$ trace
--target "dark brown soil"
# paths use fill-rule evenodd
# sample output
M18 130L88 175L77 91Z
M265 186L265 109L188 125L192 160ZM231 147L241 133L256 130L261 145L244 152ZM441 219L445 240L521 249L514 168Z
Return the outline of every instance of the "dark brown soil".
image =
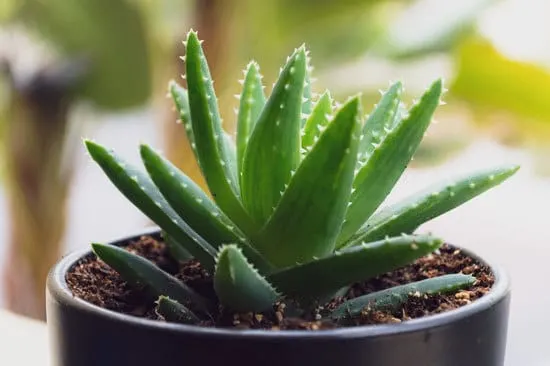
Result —
M234 314L220 308L214 319L205 320L199 325L206 326L264 329L306 329L315 330L357 325L393 323L443 312L458 308L478 299L489 291L494 282L494 277L489 268L449 245L443 245L438 252L424 257L405 267L362 283L354 284L346 295L312 311L307 317L292 317L292 303L276 303L272 311L263 313ZM161 317L156 314L154 300L148 299L145 292L129 287L118 274L94 256L90 256L77 263L67 275L67 282L74 295L96 305L121 313L163 321ZM453 294L416 297L412 295L402 308L392 312L374 311L364 311L360 316L345 324L337 324L329 320L318 320L323 311L332 309L347 299L395 286L446 274L459 273L474 275L477 280L471 288ZM204 295L215 299L210 277L207 272L203 270L198 262L192 260L185 263L178 263L170 257L164 244L160 238L151 236L144 236L137 240L129 243L126 249L150 259L164 270L172 274Z

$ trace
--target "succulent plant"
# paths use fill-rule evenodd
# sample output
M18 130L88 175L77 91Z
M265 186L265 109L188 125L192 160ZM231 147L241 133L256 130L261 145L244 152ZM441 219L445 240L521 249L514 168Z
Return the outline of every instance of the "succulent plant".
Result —
M185 57L187 89L171 81L168 93L173 99L209 189L209 195L154 149L144 144L140 150L145 170L131 166L109 149L89 140L85 141L89 153L116 187L138 208L161 228L171 252L180 260L195 258L210 274L217 299L207 299L148 260L112 245L91 244L96 255L120 274L128 283L144 287L157 302L157 311L169 321L196 323L202 314L208 316L217 305L238 312L268 312L278 300L291 301L303 308L329 300L353 284L396 269L436 250L444 241L429 234L414 234L421 224L458 206L502 182L516 172L517 166L500 167L458 178L419 193L397 204L379 209L408 165L441 101L442 80L435 81L409 110L401 101L402 86L399 82L392 85L368 117L364 117L359 96L354 96L341 105L336 104L328 91L317 97L313 97L308 53L303 45L289 56L269 96L265 95L258 64L251 62L246 68L237 116L236 140L224 131L208 66L196 32L190 31L187 36ZM425 280L349 300L327 316L337 319L360 312L366 306L396 306L404 302L409 292L442 293L457 290L473 283L474 277L462 274L453 274Z

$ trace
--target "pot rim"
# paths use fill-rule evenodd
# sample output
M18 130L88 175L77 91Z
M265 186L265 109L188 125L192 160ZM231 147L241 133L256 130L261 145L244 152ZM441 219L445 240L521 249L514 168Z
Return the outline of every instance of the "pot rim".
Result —
M366 338L388 336L420 331L445 326L489 309L508 295L511 290L509 277L504 269L466 249L456 246L463 252L489 266L494 274L495 282L489 293L469 304L450 311L409 320L401 323L369 325L315 331L307 330L240 330L225 328L204 327L166 322L142 318L120 313L97 306L73 295L66 282L65 275L78 260L92 253L91 249L84 249L67 254L55 264L48 274L46 290L56 303L75 308L79 311L87 314L105 318L115 323L119 322L128 323L136 327L170 332L180 334L191 334L195 336L244 339L251 338L261 338L275 341L283 339L313 338L317 340ZM155 226L139 230L134 234L108 242L112 244L119 244L146 235L159 235L160 229Z

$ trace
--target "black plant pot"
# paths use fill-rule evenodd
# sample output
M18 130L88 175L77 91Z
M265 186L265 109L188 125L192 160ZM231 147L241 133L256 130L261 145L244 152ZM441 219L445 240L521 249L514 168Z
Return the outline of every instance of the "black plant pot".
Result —
M65 256L50 272L47 285L47 317L51 346L52 366L86 366L221 365L259 366L280 365L413 366L500 366L504 364L510 296L509 280L501 269L492 267L496 277L495 285L489 294L470 304L449 312L395 324L320 331L269 331L217 329L166 323L123 315L93 305L73 296L65 281L66 272L83 256L90 255L90 250ZM121 244L145 234L157 234L156 229L114 242Z

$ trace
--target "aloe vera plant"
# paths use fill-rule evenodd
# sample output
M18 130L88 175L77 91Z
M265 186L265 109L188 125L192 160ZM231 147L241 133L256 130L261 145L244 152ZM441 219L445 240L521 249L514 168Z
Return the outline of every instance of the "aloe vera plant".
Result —
M209 316L217 305L239 312L259 312L272 310L275 303L289 300L305 307L330 299L353 284L396 269L436 250L444 241L439 237L414 233L419 225L456 207L504 181L518 170L517 166L500 167L446 182L394 205L379 209L406 168L441 102L443 87L441 80L436 80L413 106L407 109L401 101L402 84L393 84L368 117L364 117L359 96L354 96L337 108L328 91L316 99L311 95L309 55L304 46L297 48L288 58L270 94L266 96L258 65L252 61L246 69L237 117L238 127L235 141L224 131L207 62L196 32L190 31L187 36L185 57L187 89L171 81L168 93L173 99L212 197L151 147L142 144L140 150L145 170L131 166L109 149L89 140L84 141L89 153L116 187L138 208L161 227L171 253L179 259L195 258L210 273L216 299L205 298L143 258L110 245L93 244L94 253L131 284L145 286L157 301L157 312L170 322L195 323L203 316ZM405 301L410 292L428 294L449 292L471 285L474 279L471 275L456 274L433 278L349 300L326 316L336 319L355 314L363 307L376 304L396 306Z

